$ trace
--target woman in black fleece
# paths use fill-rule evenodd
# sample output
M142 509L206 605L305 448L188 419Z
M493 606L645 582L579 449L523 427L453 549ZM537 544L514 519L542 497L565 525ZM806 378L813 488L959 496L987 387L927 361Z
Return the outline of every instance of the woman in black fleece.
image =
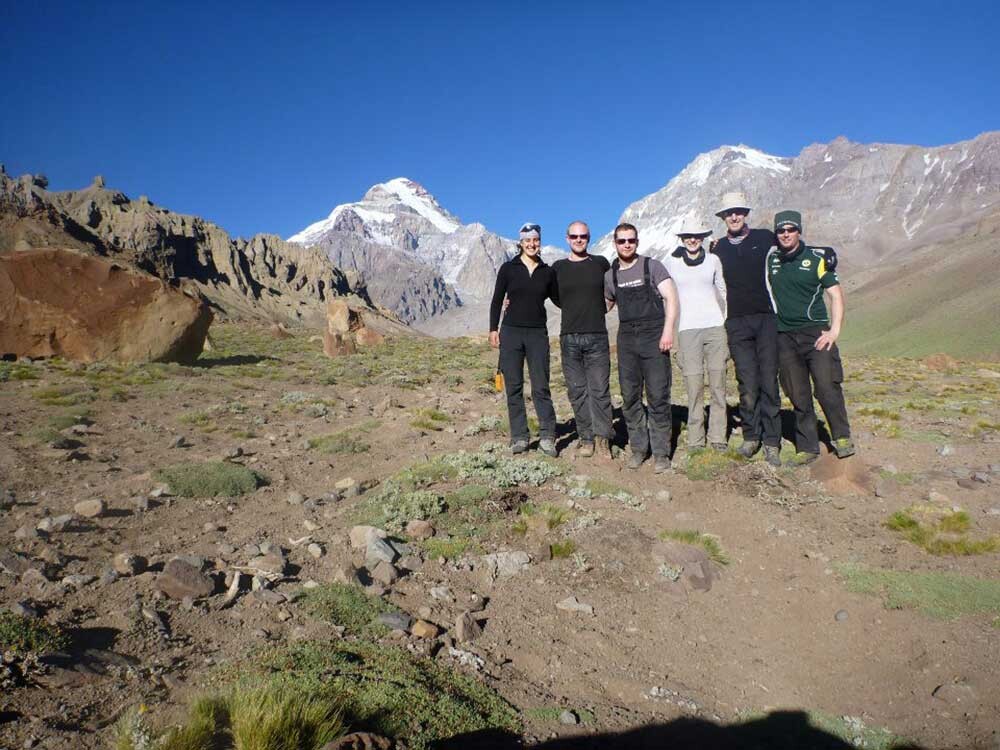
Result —
M498 273L490 310L490 345L499 349L500 368L504 377L510 426L512 454L527 452L530 438L523 394L524 380L524 364L527 359L533 403L539 422L540 435L539 450L550 456L556 456L555 438L556 420L549 387L549 347L544 302L547 297L558 305L558 293L555 275L551 268L541 260L540 225L527 223L519 231L519 255L502 265ZM499 324L505 295L509 302L501 328Z

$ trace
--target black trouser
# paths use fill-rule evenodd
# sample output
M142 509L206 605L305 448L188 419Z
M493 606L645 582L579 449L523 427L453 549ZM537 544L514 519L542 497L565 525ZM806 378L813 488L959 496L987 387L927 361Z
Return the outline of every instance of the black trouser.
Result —
M760 313L728 319L725 324L730 354L734 364L740 399L740 415L744 440L751 441L761 440L765 445L780 446L781 429L780 424L780 397L778 384L777 324L775 315L770 313Z
M623 400L623 411L627 426L631 451L646 456L651 450L654 457L669 456L672 422L670 397L671 381L671 366L669 353L659 351L659 342L663 329L662 322L620 323L617 341L617 356L620 386ZM644 387L648 404L648 415L642 399Z
M596 436L609 439L613 438L612 409L609 385L610 375L610 351L608 335L604 333L568 333L560 337L563 371L576 423L577 433L580 441L592 442Z
M504 377L512 443L520 440L528 441L530 437L523 394L524 380L524 365L527 360L534 406L539 422L540 438L555 439L556 419L549 387L550 368L549 355L549 341L546 329L504 325L500 328L499 364Z
M813 400L813 384L816 397L822 407L832 438L836 439L850 437L850 429L842 387L843 370L837 345L828 350L818 351L814 344L824 330L818 327L778 333L778 339L781 385L794 407L796 426L795 444L798 451L809 453L819 453L816 415Z

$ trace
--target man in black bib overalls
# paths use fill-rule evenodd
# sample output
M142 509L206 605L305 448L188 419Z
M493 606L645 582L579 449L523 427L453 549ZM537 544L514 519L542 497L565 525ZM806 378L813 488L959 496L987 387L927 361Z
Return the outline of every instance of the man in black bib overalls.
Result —
M652 451L656 474L670 470L672 414L670 401L671 371L670 357L678 311L676 289L664 266L658 260L638 255L638 232L632 224L619 224L613 235L618 256L605 276L605 293L609 309L618 305L620 323L617 339L617 358L624 413L631 447L629 468L638 469ZM644 388L648 405L648 416L642 400Z

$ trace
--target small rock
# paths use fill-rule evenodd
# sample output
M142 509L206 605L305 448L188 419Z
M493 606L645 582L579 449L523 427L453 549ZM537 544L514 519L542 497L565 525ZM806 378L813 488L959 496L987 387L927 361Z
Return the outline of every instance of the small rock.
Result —
M846 610L841 609L836 612L834 617L835 621L839 622L843 622L847 620L849 616Z
M971 479L957 479L956 482L957 486L969 490L979 490L981 487L980 483L978 483Z
M203 524L203 531L206 533L213 533L218 532L221 528L219 524L215 522L210 521Z
M256 557L248 561L247 566L264 573L279 576L285 575L287 567L287 561L280 549L276 552L270 552Z
M122 552L115 555L112 561L112 568L119 574L123 576L132 576L140 574L146 569L147 563L145 558L126 552Z
M559 723L565 725L576 725L580 722L579 718L575 712L571 710L563 710L559 716Z
M255 599L269 606L277 606L287 601L287 597L283 594L274 590L265 588L259 588L252 592L251 596Z
M15 531L14 535L15 539L21 540L38 537L39 533L37 529L29 525L22 525Z
M240 457L244 455L244 451L242 447L237 446L228 450L224 455L224 459L228 460L232 460Z
M480 558L484 567L493 579L512 577L527 568L531 560L530 556L525 551L505 551L486 555Z
M335 487L343 496L348 498L355 497L361 494L361 488L359 483L354 479L350 477L346 477L336 482Z
M424 562L422 558L416 555L407 555L397 560L397 566L402 569L411 572L415 572L419 570L423 567Z
M150 508L150 498L143 496L138 496L131 499L131 504L135 512L140 513L147 512Z
M927 498L930 503L939 504L950 507L952 503L951 499L946 495L935 490L932 490L928 492Z
M319 524L307 519L302 522L304 527L309 533L314 532L322 528Z
M54 517L47 517L38 522L36 529L40 532L47 534L62 532L72 524L74 518L72 514L66 514Z
M48 443L48 447L57 450L73 450L83 447L84 445L81 441L67 437L59 437Z
M170 446L171 449L176 449L190 447L190 444L184 435L177 436L171 443Z
M214 593L215 583L211 578L203 573L200 566L195 564L191 561L176 557L167 562L162 572L156 580L156 587L170 598L179 601L188 596L195 598L207 597Z
M110 585L116 582L120 577L119 573L113 568L106 568L100 577L99 581L102 586Z
M426 520L419 519L415 519L408 522L406 529L406 535L411 539L419 541L428 539L434 536L436 532L435 528L432 523Z
M344 563L336 568L333 575L334 580L342 584L355 585L362 585L358 576L358 572L354 565L350 563Z
M74 574L63 577L62 584L69 586L75 589L80 589L92 583L97 580L96 576L84 574Z
M100 499L92 499L79 502L74 505L74 512L79 516L86 518L95 518L103 516L107 510L106 503Z
M353 526L349 533L350 544L353 549L360 550L366 549L370 538L374 536L383 539L388 536L384 530L374 527L365 525Z
M50 582L42 571L37 568L32 567L24 571L20 578L22 584L28 587L43 587Z
M954 456L955 450L953 446L949 444L944 444L937 449L937 453L943 457Z
M19 616L29 618L37 618L40 612L27 602L16 602L8 606L8 610L12 613Z
M589 615L593 615L594 611L592 606L588 604L580 602L575 595L566 598L560 601L556 605L557 609L564 611L580 613Z
M352 732L324 745L320 750L391 750L394 746L393 741L385 737L367 732Z
M991 479L990 474L985 472L974 472L972 479L976 482L984 484L991 484Z
M475 613L482 612L487 606L489 598L476 593L472 593L469 598L468 607L469 611Z
M439 634L440 630L437 626L422 619L418 619L411 627L411 634L418 638L431 639L435 638Z
M269 632L263 629L255 629L250 633L256 638L262 640L269 640L270 636Z
M377 616L376 622L387 627L391 630L395 630L408 631L412 622L412 618L404 612L390 612L388 613L382 613Z
M457 618L455 628L455 637L458 642L470 642L480 637L482 633L482 629L479 623L470 611L466 610Z
M377 563L372 571L372 579L386 587L398 580L400 576L398 571L395 566L383 560Z
M436 600L450 602L454 600L454 598L449 588L445 585L439 585L431 588L429 593L432 598Z
M366 564L370 563L375 564L379 561L384 561L390 563L395 562L399 555L394 547L384 539L373 535L369 540L366 549Z
M286 503L293 505L300 505L304 502L306 498L302 493L295 491L290 491L286 497Z
M324 549L320 544L316 543L310 543L307 548L307 552L314 558L318 559L322 557L325 553Z

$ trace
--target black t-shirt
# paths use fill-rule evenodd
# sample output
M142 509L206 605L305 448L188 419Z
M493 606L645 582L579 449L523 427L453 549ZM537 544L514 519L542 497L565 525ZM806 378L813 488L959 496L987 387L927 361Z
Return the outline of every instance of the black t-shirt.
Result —
M751 229L748 235L739 244L733 245L726 236L719 240L712 252L718 256L721 262L727 290L727 317L730 319L746 315L764 313L774 313L766 280L766 258L770 249L775 243L775 235L768 229Z
M510 304L503 316L504 325L538 328L546 328L546 314L544 303L546 298L552 299L553 303L559 304L556 282L552 268L540 260L538 265L531 274L518 255L506 262L499 269L490 309L490 331L497 331L500 321L504 296L509 299Z
M611 266L604 256L588 255L587 260L577 261L562 259L555 262L552 267L556 277L558 286L558 294L562 311L560 335L574 333L607 333L605 320L606 308L604 294L604 276Z

